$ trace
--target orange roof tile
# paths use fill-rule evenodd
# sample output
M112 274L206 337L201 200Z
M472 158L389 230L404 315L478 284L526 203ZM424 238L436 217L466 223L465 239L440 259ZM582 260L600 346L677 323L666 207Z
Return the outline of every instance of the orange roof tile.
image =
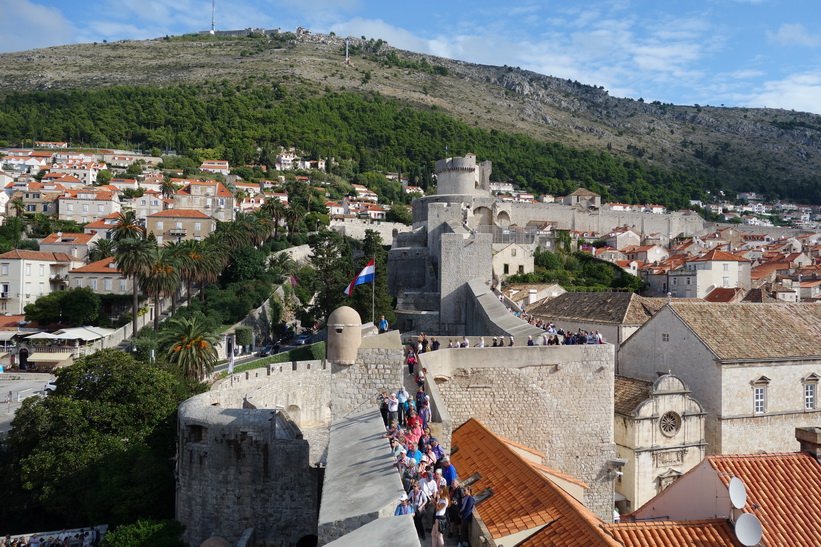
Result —
M62 243L85 244L89 243L94 236L94 234L79 233L52 233L42 240L41 244L45 243L48 244Z
M717 547L724 546L741 547L741 543L737 539L735 533L728 520L723 519L682 522L661 521L647 522L607 524L603 528L624 546L647 547Z
M548 479L521 457L501 439L475 419L471 419L452 433L452 444L460 448L450 458L462 477L478 472L482 477L472 486L475 495L488 487L495 493L477 506L477 511L493 538L497 539L548 524L538 535L545 534L546 543L531 543L527 540L519 545L553 545L557 546L584 545L619 545L600 529L601 522L594 514Z
M747 504L742 511L754 513L762 523L764 533L762 545L821 545L821 465L807 452L765 454L708 456L707 461L719 474L720 479L727 485L732 476L740 478L745 483L747 494Z
M55 252L57 253L50 252L19 250L13 250L6 253L0 254L0 258L5 259L39 260L41 261L58 262L63 262L80 261L75 257L73 257L65 253Z
M742 258L728 252L719 250L717 248L709 251L700 257L693 260L693 262L714 261L721 261L750 262L748 259Z
M116 266L114 257L108 257L91 263L84 266L72 269L69 273L109 273L116 272L122 274Z

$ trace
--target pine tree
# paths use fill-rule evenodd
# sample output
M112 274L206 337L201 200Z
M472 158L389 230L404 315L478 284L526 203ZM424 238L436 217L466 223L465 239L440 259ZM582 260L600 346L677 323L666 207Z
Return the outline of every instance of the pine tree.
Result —
M384 315L389 324L394 325L396 318L393 310L392 299L388 290L387 261L387 251L383 245L382 238L376 230L366 230L363 246L364 257L358 261L355 272L359 273L373 257L375 266L375 278L373 287L367 284L356 287L350 298L352 307L358 311L363 322L367 322L373 319L375 323L378 323L380 316ZM373 297L373 313L372 310L372 295Z

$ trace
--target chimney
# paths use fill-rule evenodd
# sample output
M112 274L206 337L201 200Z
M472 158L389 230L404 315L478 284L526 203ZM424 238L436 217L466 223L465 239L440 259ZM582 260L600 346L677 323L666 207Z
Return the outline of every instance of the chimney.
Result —
M537 293L536 289L529 289L528 294L527 304L530 305L536 302L537 300Z
M800 451L809 453L821 464L821 428L817 427L801 427L795 429L795 435L800 444Z

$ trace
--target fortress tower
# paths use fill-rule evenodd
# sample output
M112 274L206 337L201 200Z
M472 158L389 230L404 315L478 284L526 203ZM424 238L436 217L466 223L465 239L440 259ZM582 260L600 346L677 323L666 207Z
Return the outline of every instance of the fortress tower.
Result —
M435 165L435 172L437 179L437 195L480 195L489 197L490 193L489 186L489 180L492 169L492 162L487 161L477 164L475 155L469 152L465 157L449 158L438 160Z

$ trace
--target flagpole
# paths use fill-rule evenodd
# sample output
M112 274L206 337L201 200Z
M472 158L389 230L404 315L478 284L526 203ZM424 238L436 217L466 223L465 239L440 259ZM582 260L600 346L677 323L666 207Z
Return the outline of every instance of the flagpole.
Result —
M375 256L374 258L374 280L372 286L372 322L375 326L375 291L376 279Z

